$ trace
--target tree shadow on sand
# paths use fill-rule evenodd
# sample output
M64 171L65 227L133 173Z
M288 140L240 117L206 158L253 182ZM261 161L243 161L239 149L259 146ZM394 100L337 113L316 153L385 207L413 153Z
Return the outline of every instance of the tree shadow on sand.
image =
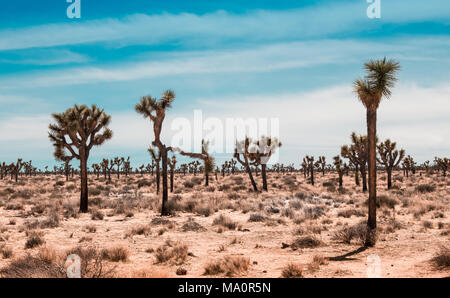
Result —
M349 257L357 254L366 250L369 247L362 246L362 247L342 255L334 257L329 257L328 259L331 261L346 261L357 260L357 258L349 258Z

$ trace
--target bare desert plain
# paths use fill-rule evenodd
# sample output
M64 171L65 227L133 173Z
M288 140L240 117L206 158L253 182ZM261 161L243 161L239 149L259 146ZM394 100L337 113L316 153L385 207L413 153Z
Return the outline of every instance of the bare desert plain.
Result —
M393 188L387 191L385 172L378 171L377 243L375 247L365 248L363 242L367 217L367 194L356 184L352 173L344 177L343 188L338 188L336 172L316 173L315 186L311 185L300 171L282 173L268 171L268 192L253 192L246 173L227 174L210 177L209 186L205 188L203 175L175 173L174 192L169 194L170 216L160 217L161 195L156 193L155 176L148 174L113 175L110 182L102 176L89 175L89 213L79 213L79 178L76 174L67 181L64 175L40 174L33 176L20 176L17 182L7 177L0 181L0 277L65 277L68 265L67 256L74 252L81 257L82 276L89 277L364 277L370 276L389 277L449 277L450 271L448 266L450 230L450 179L437 172L420 171L406 178L400 170L393 173Z

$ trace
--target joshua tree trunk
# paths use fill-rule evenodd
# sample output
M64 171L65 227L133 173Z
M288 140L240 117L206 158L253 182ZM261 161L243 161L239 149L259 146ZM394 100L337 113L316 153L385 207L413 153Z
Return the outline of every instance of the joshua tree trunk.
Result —
M157 194L159 194L160 188L160 170L159 161L156 166L156 180ZM166 163L167 165L167 160Z
M170 176L170 191L172 194L173 190L174 174L174 169L172 168L171 167Z
M207 173L205 173L205 186L208 186L209 184L209 174Z
M266 164L262 164L261 167L261 173L263 185L263 189L264 191L268 191L267 183L266 170Z
M165 216L170 215L170 210L168 210L167 201L168 203L168 186L167 163L167 149L163 146L159 148L161 153L162 161L162 174L163 196L162 203L161 216Z
M368 140L368 165L369 187L368 212L367 233L365 242L365 246L374 246L376 241L376 121L377 117L376 112L376 108L367 108L367 118Z
M87 158L86 153L81 150L80 151L80 174L81 184L80 205L80 212L84 213L88 212L88 188L87 167Z
M361 167L360 170L361 173L363 186L362 187L363 192L366 192L367 190L367 180L366 169L365 167Z
M355 183L358 187L360 185L359 172L359 167L357 163L355 166Z
M392 185L392 169L387 168L387 179L388 189L391 189Z
M339 176L339 187L342 188L343 186L343 170L340 170L338 174Z
M310 166L310 179L311 185L314 185L314 167L312 166Z

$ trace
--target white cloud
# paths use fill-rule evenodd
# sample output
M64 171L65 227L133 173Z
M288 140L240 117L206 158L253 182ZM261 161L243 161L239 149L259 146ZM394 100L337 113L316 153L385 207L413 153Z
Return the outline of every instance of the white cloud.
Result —
M193 109L202 109L204 118L217 117L224 122L227 117L244 118L279 117L282 146L280 157L282 162L298 162L300 156L307 153L316 155L324 154L330 157L339 153L340 146L348 142L352 130L365 135L365 110L349 86L337 86L311 92L288 94L264 94L248 96L198 99L196 104L185 110L179 115L169 112L163 130L163 138L169 145L172 136L177 132L170 130L171 121L180 115L193 121ZM450 94L450 85L444 85L427 88L417 86L413 84L401 84L394 89L392 98L381 103L378 113L378 134L381 139L390 138L420 161L431 159L436 155L450 155L450 103L448 99ZM51 160L52 149L47 136L47 127L51 120L49 116L34 116L32 117L16 117L0 120L0 127L2 155L7 157L22 156L36 156L37 152ZM133 111L128 112L112 113L111 127L114 133L113 139L94 151L97 156L109 156L109 152L120 152L124 157L137 150L145 151L154 136L149 119L144 119Z
M131 15L121 19L108 19L44 25L26 28L0 30L0 50L7 50L42 47L48 47L99 42L115 42L123 45L132 44L156 44L173 41L181 41L192 45L211 44L233 40L250 41L261 41L305 38L323 36L343 32L358 32L377 27L387 22L395 23L406 22L414 22L428 20L448 23L450 12L448 1L444 0L429 0L422 3L415 2L411 3L403 1L384 1L382 7L382 18L376 22L367 18L366 11L368 5L364 1L344 2L336 2L319 6L285 11L264 11L260 10L238 15L221 11L200 15L187 13L151 15L139 14Z
M448 62L448 47L450 43L450 38L442 37L438 39L428 38L387 40L382 44L373 42L350 40L326 40L282 43L235 50L192 52L186 52L166 55L161 57L157 61L147 60L132 64L128 63L105 67L79 67L53 71L45 71L13 77L9 76L0 78L0 89L4 89L86 84L102 82L131 81L140 79L189 74L197 74L265 72L306 67L317 65L342 64L356 62L372 57L387 55L391 57L400 57L405 61L410 60L414 61L418 59L417 55L424 57L432 56L444 63ZM445 49L437 52L436 48Z

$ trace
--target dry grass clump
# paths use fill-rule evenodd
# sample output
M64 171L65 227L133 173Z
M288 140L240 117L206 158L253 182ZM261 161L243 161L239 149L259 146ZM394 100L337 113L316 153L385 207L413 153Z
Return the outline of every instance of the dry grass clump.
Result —
M251 222L263 222L267 220L266 216L262 215L264 214L257 213L253 213L252 215L251 213L248 221Z
M25 244L25 249L30 249L41 245L45 243L44 239L43 238L43 234L42 232L32 231L28 233L27 234L28 238Z
M127 238L136 235L142 235L147 236L151 235L151 229L150 225L138 225L140 226L133 227L130 231L126 233L125 238Z
M376 202L377 208L385 207L393 209L399 202L397 200L386 195L379 195L378 197L377 195ZM367 199L364 203L365 207L366 206L368 205L368 201Z
M281 277L286 278L302 278L304 277L303 272L303 266L299 264L289 263L283 269L281 275Z
M342 210L337 213L338 217L350 218L352 216L360 217L365 215L360 210L352 208L347 208L349 209Z
M323 243L321 240L314 236L309 235L307 236L306 236L298 238L292 242L289 246L291 249L295 250L303 248L314 248L322 245Z
M176 265L180 265L184 263L188 256L188 246L182 242L178 242L172 243L169 239L165 244L157 248L155 255L156 259L156 264L164 263L169 262Z
M437 269L442 270L446 270L450 269L450 248L445 246L441 246L439 252L433 257L431 261Z
M205 228L194 220L193 218L189 218L187 222L183 224L182 228L183 232L193 231L194 232L201 232L206 231L206 228Z
M250 265L250 261L249 258L240 257L234 256L227 256L220 260L208 263L204 268L204 275L213 275L224 274L229 277L237 275L241 275L247 273Z
M234 222L228 217L222 214L221 215L214 219L213 221L213 225L219 225L226 228L230 230L235 230L237 226L238 225Z
M4 244L1 244L0 247L0 255L1 255L3 259L8 259L12 257L13 253L13 252L12 248L8 247Z
M435 185L421 184L419 185L417 185L415 189L420 193L427 193L434 192L436 190L436 186Z
M109 278L114 276L115 267L110 266L104 263L103 252L98 250L94 247L88 247L84 248L79 246L67 251L64 257L64 261L66 261L68 256L75 255L79 257L81 264L80 268L82 278Z
M112 262L117 262L121 261L122 262L126 262L128 259L129 254L127 249L123 247L119 246L117 247L116 247L105 249L102 250L102 258L106 260L108 260Z
M332 238L333 240L337 240L347 244L350 244L352 240L357 240L359 244L363 244L365 240L367 229L367 225L364 221L360 223L353 226L346 226L335 232Z
M5 278L64 278L67 276L63 266L56 264L49 263L45 260L41 259L39 256L35 257L28 255L15 260L14 260L7 266L1 269L0 270L0 277Z
M91 212L91 219L94 220L102 220L104 219L104 215L103 212L97 209L93 209Z

